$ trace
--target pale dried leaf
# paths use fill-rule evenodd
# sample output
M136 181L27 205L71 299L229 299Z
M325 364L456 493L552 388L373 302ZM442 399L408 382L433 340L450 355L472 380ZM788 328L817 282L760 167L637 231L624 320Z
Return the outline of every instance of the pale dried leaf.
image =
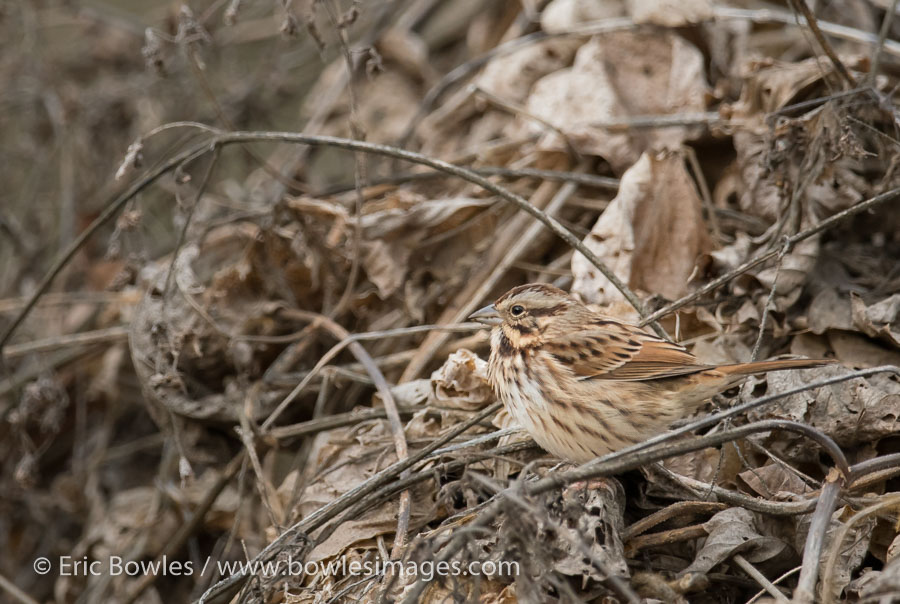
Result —
M877 338L894 346L900 347L900 321L897 320L900 313L900 294L897 294L871 305L866 305L860 296L851 292L851 305L853 322L856 327L871 337Z
M739 553L751 562L758 563L773 559L789 545L778 538L763 536L757 531L753 514L749 511L742 508L730 508L718 513L703 525L709 536L692 563L679 574L683 576L690 573L707 573L718 565Z
M713 17L713 8L711 0L628 0L628 9L635 23L650 24L666 27L683 27L709 20Z
M483 360L467 349L460 349L450 355L441 368L432 373L431 379L434 390L434 399L440 406L470 410L479 409L495 400L487 379L487 362Z
M521 103L525 102L535 83L541 78L569 65L577 49L584 42L576 38L551 38L522 48L508 54L498 56L490 61L475 80L475 85L508 102Z
M682 39L667 32L652 35L636 32L616 32L595 38L578 49L572 68L558 70L537 82L526 106L528 113L564 132L568 141L580 152L603 157L620 171L637 160L640 153L655 148L677 148L690 134L691 130L685 127L639 130L617 133L596 124L625 120L630 116L682 113L704 111L707 88L704 75L702 53ZM539 148L567 152L566 141L544 124L523 116L519 118L519 133L543 134Z
M588 22L624 16L626 12L623 0L609 0L601 2L594 0L552 0L544 9L541 14L541 29L548 33L553 33L571 30L575 26Z

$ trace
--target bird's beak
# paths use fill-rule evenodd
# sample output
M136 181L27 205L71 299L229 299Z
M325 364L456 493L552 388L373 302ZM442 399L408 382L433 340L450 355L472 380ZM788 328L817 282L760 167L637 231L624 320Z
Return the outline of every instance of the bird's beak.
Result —
M495 306L491 304L480 309L469 315L468 319L487 325L496 325L500 324L502 320Z

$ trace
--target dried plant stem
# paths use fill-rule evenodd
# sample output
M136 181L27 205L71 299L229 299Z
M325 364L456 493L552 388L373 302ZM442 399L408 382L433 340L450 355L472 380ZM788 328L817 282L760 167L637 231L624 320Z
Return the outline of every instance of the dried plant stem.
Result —
M395 451L400 462L408 458L408 448L404 430L393 394L383 374L365 348L343 327L331 319L320 314L307 311L291 310L292 314L310 321L317 321L321 327L328 331L341 343L346 342L350 350L371 377L377 391L381 397L385 410L394 443ZM404 491L405 495L401 495L401 508L398 513L400 522L403 526L397 528L405 530L408 525L409 503L409 493ZM263 425L264 430L268 428L281 411L288 406L283 403L267 418ZM308 378L314 374L311 370Z
M772 582L773 585L776 585L787 578L796 573L800 570L800 567L798 566L784 573ZM751 604L760 598L767 593L766 589L761 589L756 595L746 602L746 604Z
M162 312L165 314L173 280L175 276L175 269L181 249L186 239L187 233L196 210L201 201L202 196L205 191L219 158L220 150L215 149L198 187L193 200L188 206L184 219L184 223L179 233L171 259L166 276L163 298ZM184 170L188 163L187 161L175 168L176 172ZM190 296L186 295L190 303ZM201 317L204 312L200 311Z
M706 537L708 534L702 525L692 525L639 536L632 539L627 543L627 556L632 557L642 550L648 548L674 544L686 541L692 541L696 539Z
M627 542L657 525L676 517L681 518L688 516L713 514L728 508L725 504L714 502L692 501L681 501L672 504L637 521L626 528L622 535L622 540Z
M900 471L900 453L895 453L884 455L861 462L851 467L851 482L850 487L856 486L856 482L862 478L872 473L888 469L896 471Z
M722 6L716 6L713 10L714 18L719 19L733 19L748 20L755 23L774 23L802 26L806 24L805 18L798 18L794 12L776 9L745 9ZM817 25L820 31L841 39L859 43L870 44L878 44L878 37L869 32L829 22L817 20ZM895 56L900 56L900 44L892 40L886 40L883 47L886 52Z
M826 532L832 520L832 515L835 509L840 491L844 483L844 479L837 472L831 471L827 477L810 524L804 548L800 575L793 600L797 604L812 604L815 600L815 586L817 581L821 554L824 544Z
M107 343L128 340L128 326L115 326L91 331L46 338L30 342L8 346L5 352L6 359L10 359L29 354L61 349L66 347L91 345L101 343Z
M366 155L361 152L354 152L354 165L355 215L351 267L344 290L336 306L327 313L331 319L343 313L349 304L354 290L360 269L362 240L362 228L360 221L364 201L363 190L367 182L367 168ZM349 104L349 124L352 138L356 140L365 140L365 134L360 124L358 97L355 83L354 68L346 27L341 24L338 13L339 9L335 1L331 0L322 4L333 28L335 29L347 73L347 88ZM408 502L408 496L403 500Z
M756 340L752 349L749 361L752 362L758 360L761 347L765 332L766 326L774 301L775 296L777 292L777 282L782 266L785 255L789 251L790 246L786 244L781 249L780 253L778 254L771 286L770 291L764 304L762 316L760 317L759 329Z
M285 426L279 426L269 429L263 439L270 444L285 440L308 435L345 426L354 425L374 419L382 419L387 417L387 411L381 407L361 412L351 412L328 415L323 417ZM417 406L398 406L397 410L401 417L408 417L424 408ZM435 413L440 414L439 410L435 409Z
M806 500L785 502L777 501L771 501L743 494L737 491L726 489L717 485L677 474L677 481L687 487L700 492L712 494L719 500L729 505L743 508L763 514L779 517L803 515L812 512L817 504L817 497L812 497Z

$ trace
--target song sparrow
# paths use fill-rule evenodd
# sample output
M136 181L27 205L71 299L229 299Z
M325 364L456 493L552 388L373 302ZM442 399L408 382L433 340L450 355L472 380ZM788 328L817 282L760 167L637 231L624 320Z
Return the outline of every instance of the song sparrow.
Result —
M833 362L825 360L778 360L715 366L703 364L682 346L666 341L635 326L598 314L562 290L545 284L528 284L511 289L492 304L477 311L468 318L493 326L488 374L493 389L516 421L547 451L565 460L580 463L644 440L665 431L672 422L689 414L708 398L731 387L752 374L775 370L813 367Z

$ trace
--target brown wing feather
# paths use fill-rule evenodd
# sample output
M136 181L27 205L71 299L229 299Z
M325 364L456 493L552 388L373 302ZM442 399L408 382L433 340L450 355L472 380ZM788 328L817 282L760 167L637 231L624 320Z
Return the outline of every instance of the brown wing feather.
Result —
M636 327L608 320L602 320L595 323L592 329L555 337L544 343L545 349L552 354L562 363L570 367L578 379L603 379L629 381L639 381L686 375L711 368L711 366L699 364L695 357L682 347L652 335Z

